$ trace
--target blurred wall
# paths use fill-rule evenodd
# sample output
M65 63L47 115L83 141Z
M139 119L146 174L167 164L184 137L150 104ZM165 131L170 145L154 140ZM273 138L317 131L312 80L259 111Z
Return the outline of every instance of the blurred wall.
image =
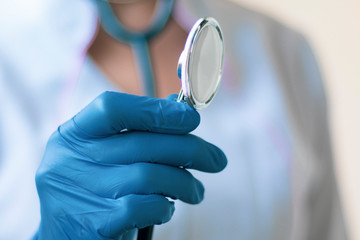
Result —
M269 15L294 28L298 29L308 37L318 59L325 80L325 84L331 109L330 113L336 169L342 200L344 207L351 239L360 240L360 0L235 0L231 0L238 3Z

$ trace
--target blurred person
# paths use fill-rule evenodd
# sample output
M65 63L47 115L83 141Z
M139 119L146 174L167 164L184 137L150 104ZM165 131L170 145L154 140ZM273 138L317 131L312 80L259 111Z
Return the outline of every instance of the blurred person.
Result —
M303 36L270 18L227 1L199 1L177 0L171 8L156 7L171 2L167 0L141 0L111 1L111 7L118 20L128 33L111 35L102 25L105 16L117 28L116 21L110 17L99 14L99 2L87 0L64 1L52 0L35 4L24 11L11 12L22 7L1 2L0 77L0 112L0 239L74 239L132 239L137 228L168 222L155 228L154 239L346 239L346 235L333 166L327 119L326 100L319 71L311 49ZM148 46L154 75L155 97L162 98L179 91L181 85L175 68L191 25L200 17L211 16L218 20L224 32L225 48L225 66L222 84L212 105L199 114L194 110L170 100L136 96L146 94L136 53L136 43L130 41L126 36L133 31L145 36L155 13L166 16L150 37L144 37ZM37 181L40 204L35 185L35 173L38 166ZM178 199L175 212L173 203L165 197ZM135 131L126 133L118 133L126 129ZM168 17L161 11L170 11ZM205 172L220 172L213 175Z

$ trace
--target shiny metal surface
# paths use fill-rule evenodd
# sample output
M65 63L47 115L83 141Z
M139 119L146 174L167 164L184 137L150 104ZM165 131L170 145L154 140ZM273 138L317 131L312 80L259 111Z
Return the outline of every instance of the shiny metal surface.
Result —
M182 91L179 95L178 101L183 100L194 107L195 109L200 110L206 107L210 104L214 97L216 93L220 83L222 75L224 52L224 43L221 29L217 21L214 18L208 17L199 19L194 25L191 30L186 41L184 49L179 58L178 67L178 75L181 80ZM214 30L218 35L219 45L218 43L219 49L214 49L214 53L219 50L219 63L217 67L215 64L216 72L217 76L215 80L215 83L210 86L213 89L206 89L207 91L212 93L203 99L196 94L194 87L194 81L201 81L190 75L193 67L197 68L199 62L208 60L206 59L200 59L199 56L195 56L196 45L201 37L202 33L204 33L204 29L209 29ZM196 57L197 62L192 62ZM209 86L207 86L200 86L205 88Z

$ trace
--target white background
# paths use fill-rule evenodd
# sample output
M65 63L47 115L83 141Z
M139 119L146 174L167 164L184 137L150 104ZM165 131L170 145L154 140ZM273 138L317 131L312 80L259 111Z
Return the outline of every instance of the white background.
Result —
M232 0L243 5L267 14L300 31L308 37L318 59L324 78L329 102L331 107L330 112L336 169L340 187L341 195L350 232L351 239L360 240L360 0Z

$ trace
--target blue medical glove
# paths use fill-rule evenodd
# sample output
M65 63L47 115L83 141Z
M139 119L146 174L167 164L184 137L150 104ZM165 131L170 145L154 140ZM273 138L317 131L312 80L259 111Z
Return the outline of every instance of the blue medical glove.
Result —
M169 221L174 211L174 203L166 198L178 199L191 204L199 203L203 199L204 187L186 168L209 172L220 172L226 165L226 157L219 148L189 133L197 127L200 121L199 113L186 104L168 100L144 97L112 92L104 92L73 118L62 125L53 133L48 142L44 156L36 176L36 183L41 205L41 222L37 236L38 239L115 239L124 238L131 230Z

